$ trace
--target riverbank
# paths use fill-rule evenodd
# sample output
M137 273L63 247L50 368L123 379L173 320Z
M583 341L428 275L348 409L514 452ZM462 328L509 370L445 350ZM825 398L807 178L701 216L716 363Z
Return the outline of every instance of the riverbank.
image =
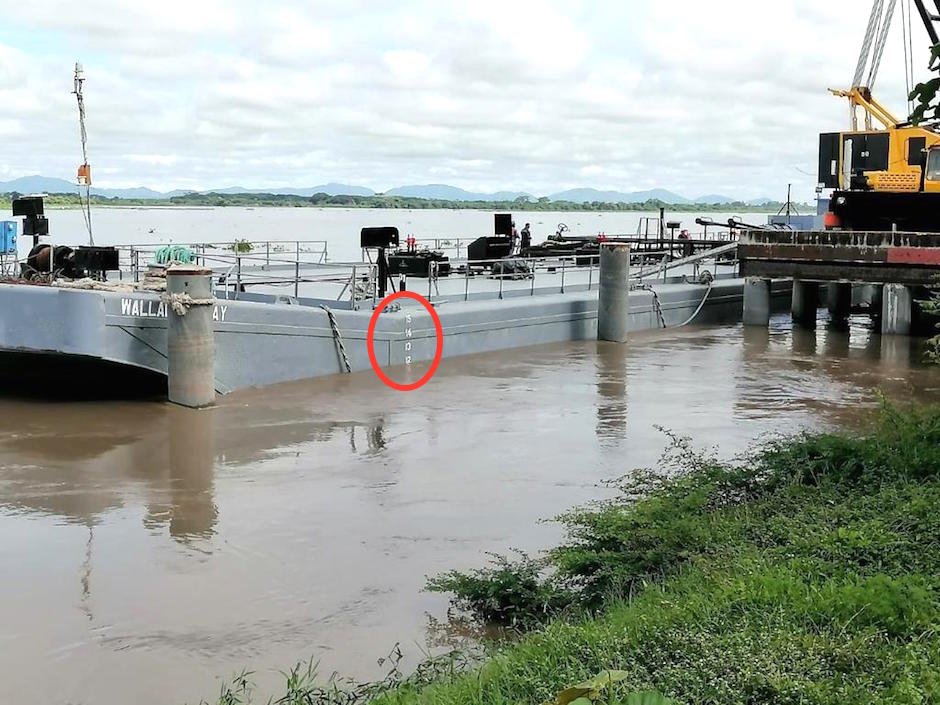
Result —
M662 469L621 481L619 498L562 516L569 538L539 565L526 560L465 575L454 573L432 581L436 589L456 591L458 604L480 618L531 630L514 644L494 648L484 663L471 671L434 668L377 696L382 705L539 703L553 700L558 692L608 669L621 671L612 702L628 693L653 690L681 703L928 703L940 701L940 540L940 408L903 412L886 408L866 435L813 435L763 445L738 462L726 464L693 452L679 441ZM306 678L292 681L285 703L350 702L344 694L313 688ZM220 702L249 702L247 688L227 693ZM376 695L365 688L358 699Z
M243 194L199 193L166 198L146 199L112 198L92 195L91 207L169 207L192 208L196 207L305 208L379 209L402 210L470 210L520 212L654 212L662 208L674 213L777 213L784 207L784 203L770 202L757 205L741 202L714 204L687 203L673 204L652 200L641 203L581 202L553 201L546 198L509 201L460 201L378 195L374 196L333 196L318 194L309 197L292 195L254 193ZM49 208L79 208L82 202L77 193L48 194L45 203ZM800 212L813 212L814 206L798 205ZM0 194L0 198L11 200L14 194Z

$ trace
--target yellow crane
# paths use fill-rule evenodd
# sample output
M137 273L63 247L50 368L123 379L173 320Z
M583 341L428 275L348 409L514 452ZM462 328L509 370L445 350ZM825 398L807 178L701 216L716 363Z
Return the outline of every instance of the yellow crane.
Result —
M906 120L901 120L872 96L898 0L875 0L855 75L851 89L830 91L835 95L850 100L850 130L820 135L820 185L824 188L852 191L867 191L897 193L940 193L940 132L932 125L915 125ZM929 11L924 0L913 0L933 43L939 44L940 0L933 0L937 12ZM901 0L906 55L910 44L911 18L910 0ZM913 72L905 61L909 92ZM859 112L863 114L864 124L859 121Z

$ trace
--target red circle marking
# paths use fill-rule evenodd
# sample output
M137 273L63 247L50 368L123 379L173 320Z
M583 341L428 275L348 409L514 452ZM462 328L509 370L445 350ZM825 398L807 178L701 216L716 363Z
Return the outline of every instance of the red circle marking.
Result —
M436 311L429 301L416 292L403 291L391 295L384 299L375 310L369 324L367 335L367 348L371 364L379 379L389 387L398 391L407 392L414 391L426 385L434 376L441 362L443 351L443 331L440 319ZM376 358L374 348L374 336L377 323L380 316L388 305L398 300L408 298L421 304L430 314L436 330L436 351L434 360L429 370L423 378L413 384L407 385L396 383L387 376L381 368Z

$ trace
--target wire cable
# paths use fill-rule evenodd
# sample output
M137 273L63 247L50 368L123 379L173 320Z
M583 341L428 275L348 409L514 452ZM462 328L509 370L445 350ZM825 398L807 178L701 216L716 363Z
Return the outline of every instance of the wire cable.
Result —
M911 80L912 80L909 61L909 39L908 26L909 0L903 0L901 5L902 19L902 27L904 50L906 98L908 106L908 116L912 111L912 105L910 100L910 96L912 91Z
M860 54L853 82L853 88L861 86L865 70L868 64L868 60L871 54L872 43L874 40L880 21L883 8L883 0L874 0L871 14L865 37Z
M877 40L875 44L872 59L872 63L868 79L868 89L873 89L878 75L894 16L897 3L897 0L889 0L886 12L882 18Z
M696 310L688 320L678 326L681 328L689 325L696 319L708 300L714 286L712 281L708 281L708 287L701 302Z

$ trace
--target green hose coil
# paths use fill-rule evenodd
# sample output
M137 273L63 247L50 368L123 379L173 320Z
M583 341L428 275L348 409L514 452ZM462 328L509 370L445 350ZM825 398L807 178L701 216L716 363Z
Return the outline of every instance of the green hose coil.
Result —
M158 250L155 255L155 260L157 264L165 265L174 262L179 262L185 264L189 264L193 263L195 259L195 255L189 248L182 246L167 246Z

